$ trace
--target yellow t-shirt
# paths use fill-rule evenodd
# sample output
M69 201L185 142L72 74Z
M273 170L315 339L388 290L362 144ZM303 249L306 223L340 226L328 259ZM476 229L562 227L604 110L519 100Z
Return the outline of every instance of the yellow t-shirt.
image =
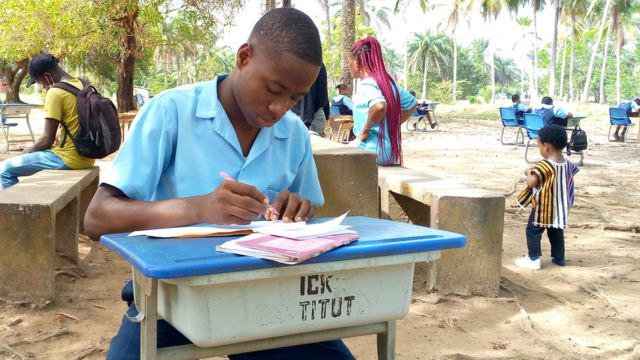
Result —
M77 111L77 99L75 95L64 90L56 88L51 88L46 93L44 105L44 117L65 123L72 135L75 135L79 128L79 123ZM71 169L81 169L88 168L94 165L94 159L84 157L78 154L71 138L67 135L66 140L63 147L60 147L65 136L65 131L61 124L58 131L58 142L53 145L50 150L62 158L63 162ZM81 81L76 78L64 80L64 81L80 89L83 88Z

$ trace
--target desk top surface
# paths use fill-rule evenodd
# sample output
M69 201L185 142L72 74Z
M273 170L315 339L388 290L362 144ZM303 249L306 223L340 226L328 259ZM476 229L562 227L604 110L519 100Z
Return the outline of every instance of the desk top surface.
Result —
M32 108L38 108L43 106L44 105L32 104L27 104L9 103L0 103L0 108L27 108L31 109Z
M121 256L147 277L162 279L177 278L288 266L267 260L215 251L216 246L236 237L219 237L172 239L153 239L142 236L128 237L128 233L102 235L101 243ZM467 243L463 235L426 227L386 220L363 217L347 217L343 223L351 226L360 234L360 239L348 245L335 249L304 262L303 264L319 263L413 253L463 247Z

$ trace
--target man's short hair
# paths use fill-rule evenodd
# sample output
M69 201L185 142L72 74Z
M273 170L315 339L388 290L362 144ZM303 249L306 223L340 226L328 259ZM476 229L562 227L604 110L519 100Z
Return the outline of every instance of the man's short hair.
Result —
M269 56L276 57L285 52L289 53L316 66L322 66L322 49L319 32L312 19L307 15L299 10L292 8L277 8L270 11L260 18L253 28L249 38L249 42L252 47L256 47L265 52Z
M513 94L511 98L512 102L516 102L520 101L520 95L518 94Z
M347 84L343 83L337 84L335 88L339 90L348 90L348 88Z
M545 105L553 105L553 101L551 97L547 96L546 96L542 98L541 103Z
M567 146L567 135L566 130L564 127L557 125L548 125L539 130L539 139L540 143L546 143L550 144L556 150L560 151Z

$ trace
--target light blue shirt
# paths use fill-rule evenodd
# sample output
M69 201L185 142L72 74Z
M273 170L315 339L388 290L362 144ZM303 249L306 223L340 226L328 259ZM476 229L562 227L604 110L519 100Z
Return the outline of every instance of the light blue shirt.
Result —
M353 110L353 105L352 101L348 96L339 94L333 98L332 103L336 103L342 100L342 104L348 108L348 109Z
M380 102L386 102L382 92L373 78L369 77L362 80L358 85L357 92L353 98L353 114L354 126L353 130L356 136L362 131L367 121L370 107ZM385 127L384 142L384 152L378 151L379 124L375 124L370 130L367 139L360 143L359 147L364 150L376 153L378 157L377 161L379 165L392 159L391 144L388 132L388 128ZM400 97L400 103L402 111L410 110L417 102L414 96L410 94L407 90L399 86L397 86ZM386 116L382 121L387 121Z
M236 180L253 185L273 202L280 191L287 190L298 193L316 206L321 206L324 201L318 178L307 128L294 113L289 112L273 126L261 129L247 157L244 157L235 131L217 95L217 77L212 81L188 85L166 91L152 98L140 111L128 136L103 183L111 185L123 191L129 198L148 201L204 195L214 190L224 181L219 172L224 171Z
M514 111L519 112L517 111L526 112L529 110L529 107L519 102L515 103L513 103L512 106L514 110Z
M541 108L553 108L554 110L554 117L559 118L565 119L567 117L568 113L566 110L560 107L555 107L552 105L545 105L543 104L542 103Z

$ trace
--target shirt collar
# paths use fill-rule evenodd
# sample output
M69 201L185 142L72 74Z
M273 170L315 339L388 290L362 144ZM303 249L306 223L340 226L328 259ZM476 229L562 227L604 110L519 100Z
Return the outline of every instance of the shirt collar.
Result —
M552 109L554 106L555 105L541 104L541 108L548 109Z

